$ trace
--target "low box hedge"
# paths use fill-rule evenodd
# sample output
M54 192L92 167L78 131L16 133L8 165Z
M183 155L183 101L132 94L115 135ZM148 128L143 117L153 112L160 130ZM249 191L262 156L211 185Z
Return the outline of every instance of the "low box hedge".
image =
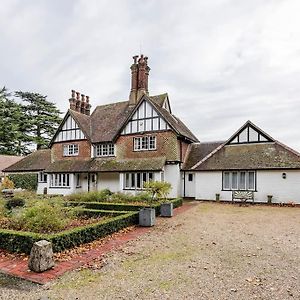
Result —
M138 211L143 208L146 207L153 207L156 211L156 215L159 215L160 211L160 203L151 204L135 204L119 203L97 202L67 202L66 205L77 206L82 206L87 209L101 210L122 211ZM174 199L170 199L166 201L168 202L172 202L173 203L173 207L176 208L182 205L183 201L182 202L182 198L178 198Z
M10 230L0 230L0 248L12 252L16 252L29 254L34 243L40 240L44 239L52 242L54 252L58 252L70 248L104 237L117 231L124 228L138 223L138 212L126 212L126 213L119 211L117 216L101 221L97 223L84 226L64 231L54 234L40 234ZM90 210L84 210L89 213L102 213ZM103 213L111 213L113 212L107 211Z

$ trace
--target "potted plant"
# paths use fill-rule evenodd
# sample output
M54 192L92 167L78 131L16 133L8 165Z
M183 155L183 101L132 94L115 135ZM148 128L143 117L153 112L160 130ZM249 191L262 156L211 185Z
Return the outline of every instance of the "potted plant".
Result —
M173 203L169 202L167 202L167 196L170 192L171 188L171 184L167 182L153 181L152 181L145 184L145 188L151 193L151 201L152 201L160 199L164 199L163 202L160 207L160 215L163 217L172 217L173 215Z

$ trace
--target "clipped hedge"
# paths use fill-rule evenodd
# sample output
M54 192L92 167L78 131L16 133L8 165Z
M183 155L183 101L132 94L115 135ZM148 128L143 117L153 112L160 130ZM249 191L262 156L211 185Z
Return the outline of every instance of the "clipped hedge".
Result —
M101 210L122 211L138 211L143 208L146 207L152 207L156 210L156 215L159 215L160 211L160 203L156 203L151 205L149 203L148 205L138 204L132 205L134 204L121 203L117 203L97 202L67 202L66 205L75 206L82 206L87 209L97 210ZM173 203L173 207L176 208L180 206L182 206L183 201L182 198L175 198L177 199L173 199L167 200L167 202L171 202Z
M124 212L118 212L119 215L94 224L92 224L64 231L54 234L40 234L9 230L0 230L0 248L12 252L16 252L29 254L34 243L40 240L44 239L52 242L54 252L58 252L70 248L104 237L121 229L138 223L138 212L128 212L124 214ZM88 211L91 213L102 213L93 211L95 212ZM103 213L108 213L107 211Z
M15 188L21 188L23 189L35 191L37 189L38 179L38 175L36 174L12 174L8 176L9 179L14 182Z

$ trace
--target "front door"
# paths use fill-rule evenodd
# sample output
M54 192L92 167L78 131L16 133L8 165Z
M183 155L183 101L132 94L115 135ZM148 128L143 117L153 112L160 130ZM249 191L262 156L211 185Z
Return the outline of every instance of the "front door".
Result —
M189 172L188 171L185 175L185 197L195 197L195 173Z
M89 176L89 191L96 191L97 189L97 174L95 173L90 173Z

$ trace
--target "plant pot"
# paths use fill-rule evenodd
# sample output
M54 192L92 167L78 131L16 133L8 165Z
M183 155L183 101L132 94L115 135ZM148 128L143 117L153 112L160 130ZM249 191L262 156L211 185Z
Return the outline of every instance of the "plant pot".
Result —
M267 203L270 204L272 203L272 199L273 195L267 195L268 200Z
M150 208L144 208L139 211L139 225L145 227L150 227L155 225L155 209L148 207Z
M216 201L219 202L220 200L220 194L218 193L216 193L215 197L216 195Z
M162 203L160 207L160 215L163 217L172 217L173 215L173 203Z

